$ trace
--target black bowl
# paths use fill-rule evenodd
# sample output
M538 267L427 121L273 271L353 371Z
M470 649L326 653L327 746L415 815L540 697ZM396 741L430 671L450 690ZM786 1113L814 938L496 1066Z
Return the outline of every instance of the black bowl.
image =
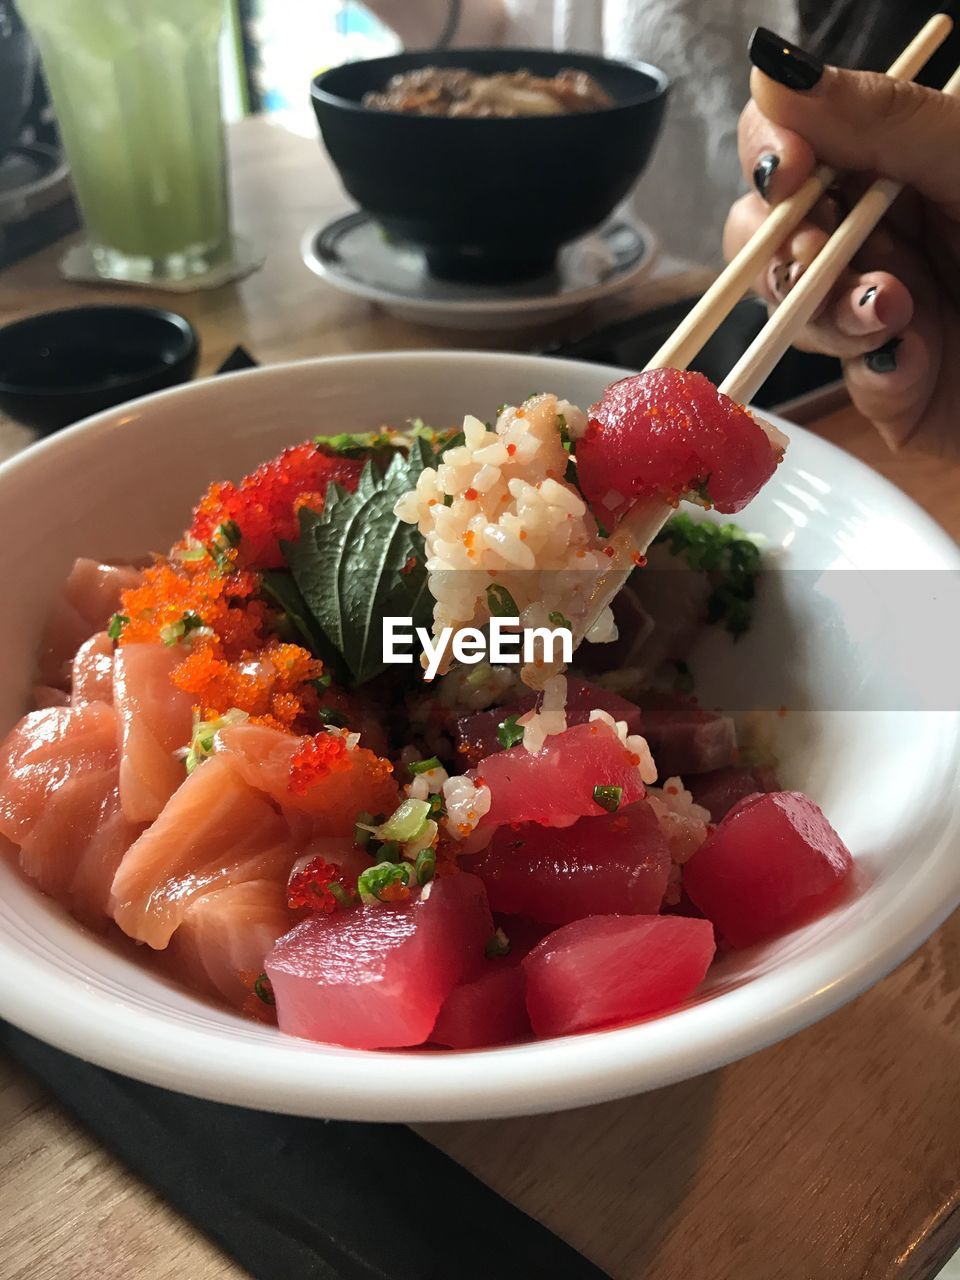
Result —
M43 313L10 324L0 329L0 408L17 421L47 433L128 400L190 379L195 374L199 355L199 339L193 327L181 315L154 308L134 306L85 306Z
M323 139L348 193L394 237L424 248L430 272L444 278L493 282L525 278L550 271L560 246L604 222L646 166L660 128L668 87L666 74L647 64L619 62L593 55L528 49L457 49L440 52L416 52L350 63L325 72L312 81L312 101ZM431 117L365 108L360 100L368 90L380 90L394 74L429 65L463 67L482 73L525 69L550 77L566 66L588 72L615 102L611 107L579 114L507 118Z

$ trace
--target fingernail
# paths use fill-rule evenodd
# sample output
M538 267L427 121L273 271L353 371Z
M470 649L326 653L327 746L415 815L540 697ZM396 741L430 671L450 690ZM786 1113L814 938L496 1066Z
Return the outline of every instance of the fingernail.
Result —
M764 153L759 159L753 170L752 176L755 187L762 198L766 201L772 178L780 163L780 157L774 153Z
M876 285L869 286L858 300L858 307L865 307L875 296L878 290Z
M748 55L753 65L774 80L791 90L807 91L813 88L822 77L824 66L819 59L766 28L759 25L753 32L748 45Z
M889 373L895 371L897 367L897 360L896 353L902 342L902 338L893 338L882 346L866 354L863 359L870 370L877 373Z

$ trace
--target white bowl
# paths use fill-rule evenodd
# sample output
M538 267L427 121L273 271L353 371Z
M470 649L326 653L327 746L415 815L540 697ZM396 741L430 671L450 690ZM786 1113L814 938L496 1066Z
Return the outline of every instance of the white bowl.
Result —
M431 1120L490 1117L571 1107L646 1090L716 1067L785 1037L851 1000L914 950L960 902L960 716L904 686L904 645L923 659L906 670L931 667L932 629L918 613L957 579L960 555L946 534L901 493L846 454L797 427L781 424L793 438L785 463L742 521L767 537L772 552L789 568L947 571L910 577L918 594L908 610L887 601L884 627L871 624L854 584L878 581L854 572L830 574L828 595L788 585L806 580L788 575L787 607L763 597L756 631L723 658L747 673L789 655L791 682L810 691L817 710L779 720L785 783L805 787L825 809L857 857L857 892L828 915L782 939L721 959L695 1002L677 1012L634 1026L494 1050L460 1053L351 1051L292 1039L193 997L108 948L3 865L0 878L0 1014L42 1039L96 1063L156 1084L226 1102L298 1114L373 1120ZM186 524L191 506L210 479L241 474L285 445L321 431L363 430L419 415L436 424L456 423L467 410L487 417L495 405L547 388L587 405L619 371L543 358L464 353L402 353L326 359L242 373L169 390L91 419L32 448L0 469L0 541L4 605L0 623L0 731L27 709L35 651L45 616L75 556L131 557L168 546ZM911 614L900 630L889 619Z

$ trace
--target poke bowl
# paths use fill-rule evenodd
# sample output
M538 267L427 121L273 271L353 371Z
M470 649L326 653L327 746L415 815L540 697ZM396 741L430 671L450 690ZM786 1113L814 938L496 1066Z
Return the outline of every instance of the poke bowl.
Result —
M703 978L658 1014L596 1025L541 1021L539 1034L494 1047L442 1048L428 1033L407 1047L359 1048L284 1033L274 1026L261 977L271 974L278 1002L287 1001L281 964L249 976L259 1015L183 981L129 913L115 915L129 937L86 916L56 883L39 893L37 868L11 845L0 863L0 1015L52 1044L113 1070L201 1097L287 1113L370 1120L482 1118L560 1109L630 1095L715 1068L793 1033L850 1000L909 955L960 902L960 716L950 695L917 686L911 661L920 611L955 584L960 557L952 540L908 499L857 461L800 428L780 422L790 441L783 462L736 520L779 572L760 579L750 628L738 640L716 625L697 638L682 675L696 674L699 705L709 716L722 699L773 753L781 793L806 792L853 858L842 888L816 914L719 952ZM142 566L149 553L175 546L188 556L231 556L235 546L222 520L198 547L181 539L201 494L198 520L236 489L210 486L250 474L277 453L315 435L336 438L320 450L350 461L356 433L377 432L379 448L397 445L386 425L416 424L413 440L432 441L428 423L455 429L471 413L484 440L482 415L517 426L518 406L537 413L553 397L529 395L537 387L563 397L569 425L625 371L545 358L473 353L400 353L325 359L250 371L159 393L72 427L0 467L0 513L7 606L0 627L7 662L0 688L0 732L7 734L34 703L38 658L51 614L84 630L63 603L63 586L78 555L97 563ZM178 833L178 846L209 845L218 821L230 834L224 864L248 836L230 817L250 801L211 739L272 728L229 721L213 730L198 726L176 755L172 797L205 791ZM356 834L368 863L384 869L391 884L413 885L414 903L394 901L367 880L364 902L299 917L289 936L379 911L384 921L439 903L461 873L412 882L407 869L394 877L387 844L410 836L369 813ZM121 669L125 628L153 622L143 597L128 595L109 621L115 651L91 651L90 681ZM874 573L901 571L912 592L907 625L878 624ZM156 649L184 658L204 650L206 623L182 611ZM629 782L602 776L586 821L603 823L630 809ZM409 801L438 765L422 749L394 759ZM710 929L711 901L697 889L698 901L648 918ZM493 716L506 757L537 718ZM156 767L134 772L145 805L172 769L168 751ZM706 839L768 799L760 781ZM423 994L401 986L390 1008L405 1016ZM615 749L618 736L595 710L589 723ZM950 654L927 633L927 667ZM9 754L0 814L10 831ZM347 728L328 716L329 741L346 741ZM57 736L39 734L31 769ZM139 904L155 922L155 884ZM153 575L179 571L163 557L153 563ZM317 751L299 761L313 783ZM350 485L323 508L333 518ZM596 993L582 981L576 999L589 1003ZM88 720L84 732L91 743L103 727ZM509 911L498 917L498 934L510 933ZM405 702L411 742L420 733ZM607 907L605 919L631 919Z

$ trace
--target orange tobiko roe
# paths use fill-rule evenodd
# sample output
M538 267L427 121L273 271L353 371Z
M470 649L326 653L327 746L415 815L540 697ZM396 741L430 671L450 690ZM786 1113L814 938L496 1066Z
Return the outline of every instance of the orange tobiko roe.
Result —
M290 764L289 789L293 794L303 795L317 782L335 772L349 769L348 748L344 738L336 734L319 733L311 737L304 738L291 758Z
M297 512L302 505L321 511L327 484L334 482L351 491L356 490L365 460L324 453L311 441L287 449L275 458L263 464L236 485L229 481L213 483L195 510L188 538L205 545L210 543L221 525L233 521L240 530L238 561L240 565L276 569L285 563L279 544L283 540L296 540L299 535Z
M213 718L233 709L244 711L258 722L278 729L290 729L317 712L317 692L312 682L323 674L323 664L300 646L271 641L256 652L251 651L232 662L223 656L223 649L215 636L194 643L190 652L174 670L170 678L175 686L192 696L204 719Z

